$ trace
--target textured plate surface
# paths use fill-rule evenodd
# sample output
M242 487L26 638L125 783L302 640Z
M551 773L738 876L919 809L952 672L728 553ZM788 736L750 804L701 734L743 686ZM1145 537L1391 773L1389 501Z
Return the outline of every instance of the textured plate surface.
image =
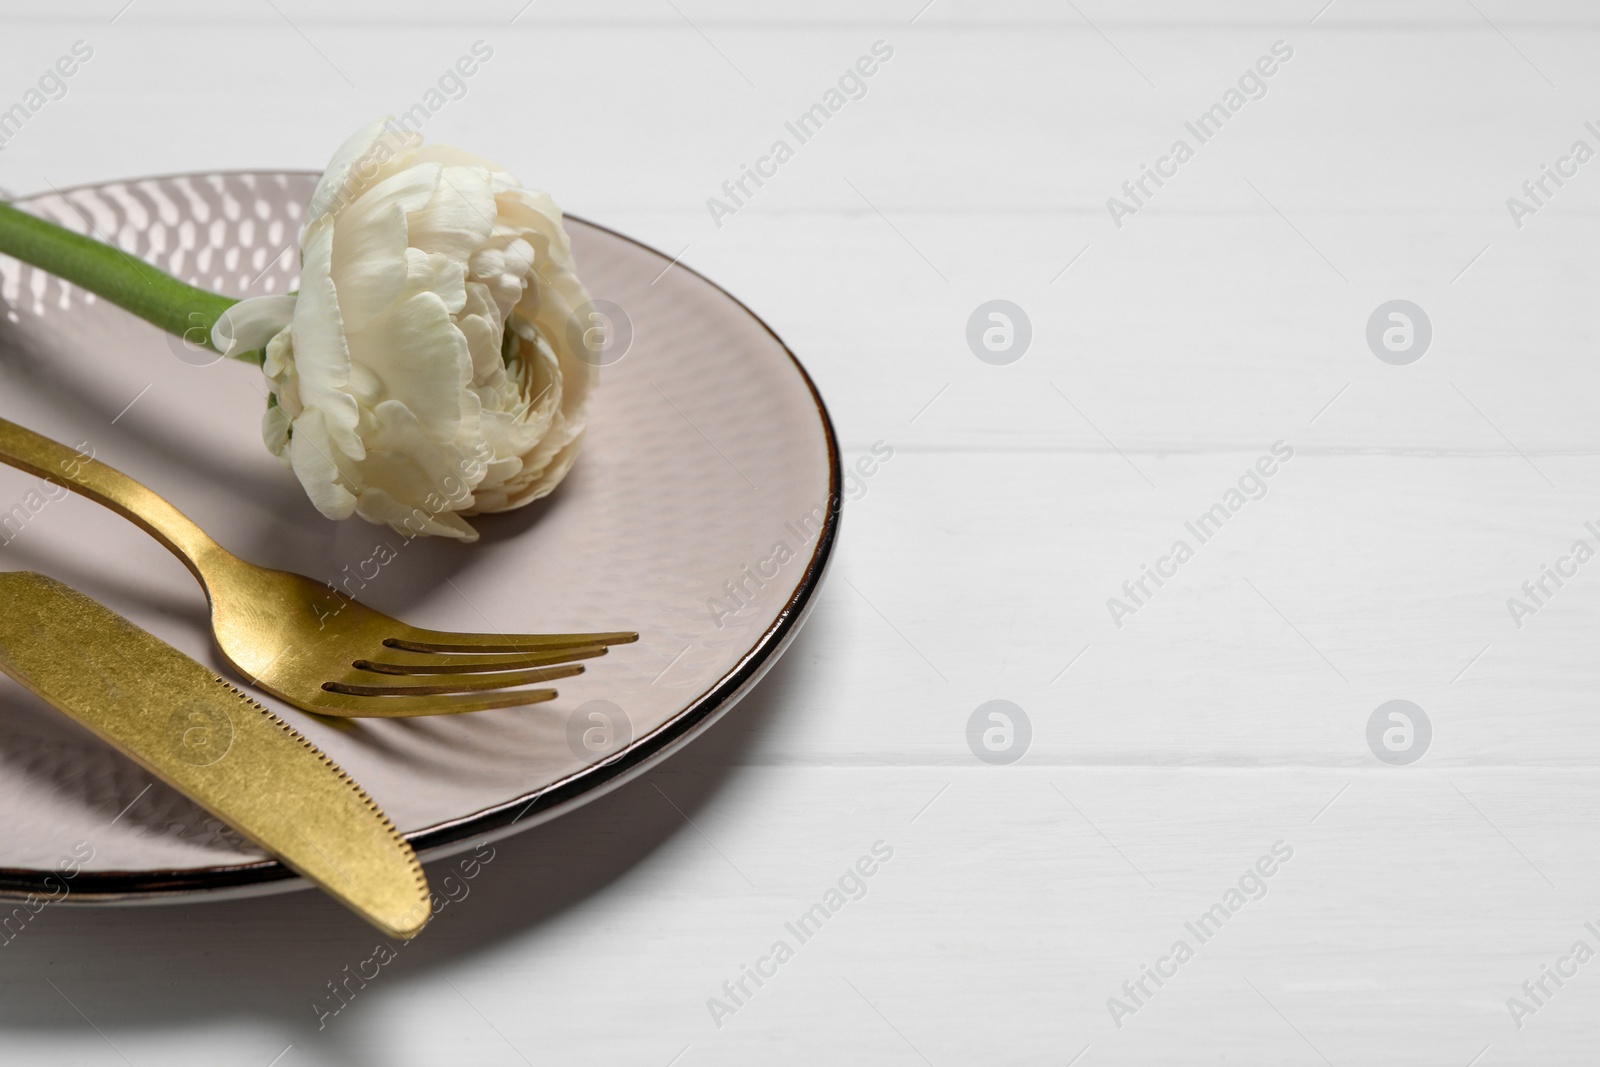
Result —
M379 609L421 626L470 631L639 630L642 639L594 662L550 703L449 719L322 722L258 694L367 788L425 859L553 817L665 756L730 706L780 654L811 604L837 533L837 447L824 409L804 371L767 327L728 294L665 256L602 228L568 219L580 271L615 332L594 408L584 452L553 497L513 514L478 518L478 545L406 539L384 527L323 520L259 440L264 390L258 369L190 352L152 327L47 275L0 256L0 414L92 454L159 491L231 550L253 561L333 582ZM0 893L30 892L63 863L79 867L69 900L162 900L195 893L250 893L304 883L8 680L0 688ZM30 200L29 208L73 229L92 233L195 284L239 295L289 291L296 285L296 238L315 175L279 173L180 176L97 186ZM136 528L95 504L0 468L0 569L36 569L67 582L228 676L210 643L204 595L182 564Z

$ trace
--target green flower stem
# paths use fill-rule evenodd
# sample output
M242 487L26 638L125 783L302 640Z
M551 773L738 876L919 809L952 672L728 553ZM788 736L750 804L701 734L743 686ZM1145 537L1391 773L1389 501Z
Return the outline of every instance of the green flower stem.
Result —
M221 314L238 300L191 286L112 246L74 232L5 203L0 203L0 251L62 278L193 344L215 350L211 342L211 329ZM260 352L240 353L244 361L260 363Z

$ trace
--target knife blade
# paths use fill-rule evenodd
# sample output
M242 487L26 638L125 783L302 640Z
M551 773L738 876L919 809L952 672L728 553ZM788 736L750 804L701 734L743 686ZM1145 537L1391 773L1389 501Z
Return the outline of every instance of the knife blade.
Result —
M377 804L333 761L291 726L196 661L71 587L38 573L0 572L0 669L390 936L413 938L431 917L430 892L415 854Z

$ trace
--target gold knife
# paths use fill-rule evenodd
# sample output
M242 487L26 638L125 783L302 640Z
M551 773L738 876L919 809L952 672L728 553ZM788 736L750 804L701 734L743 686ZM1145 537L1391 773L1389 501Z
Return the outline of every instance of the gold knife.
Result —
M364 790L298 731L188 656L68 586L35 572L0 573L0 670L116 748L390 936L410 939L432 916L426 878L410 846Z

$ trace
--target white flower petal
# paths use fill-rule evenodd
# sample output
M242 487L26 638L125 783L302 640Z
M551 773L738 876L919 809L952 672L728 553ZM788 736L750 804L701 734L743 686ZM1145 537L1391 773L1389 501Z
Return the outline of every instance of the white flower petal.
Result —
M328 518L337 519L347 518L353 513L356 497L345 484L347 477L333 457L336 453L321 412L309 411L294 421L287 451L291 466L304 487L313 505Z
M310 222L334 212L352 201L384 173L385 169L400 157L411 155L420 143L420 136L393 124L392 116L372 121L357 131L336 151L312 195L309 208Z
M378 378L380 399L401 403L412 412L430 439L442 445L454 442L460 433L470 394L465 390L471 379L471 363L466 341L437 295L426 290L406 298L362 332L349 334L348 341L353 358Z
M302 242L302 279L292 323L294 356L302 405L321 414L333 443L340 451L359 459L364 449L356 432L360 415L357 401L345 390L349 380L350 362L336 286L331 275L332 220L324 217L308 226Z
M486 173L479 168L461 167L445 167L439 173L439 184L433 196L424 207L411 213L408 219L410 230L409 241L413 248L449 255L465 263L489 238L495 226L495 200Z
M450 537L468 543L478 540L478 531L452 511L431 512L402 504L391 497L382 489L372 489L363 495L355 512L368 521L389 526L408 538L425 535Z
M213 346L224 356L233 356L239 353L263 348L292 321L296 300L292 295L279 294L244 299L225 310L213 327L211 334Z
M426 253L414 248L407 248L405 261L408 268L405 289L408 295L428 291L438 296L451 316L460 315L468 300L466 267L459 261L440 253Z
M284 461L286 465L290 462L285 454L287 448L291 426L290 418L280 404L272 404L267 407L263 414L262 427L263 439L269 451Z

